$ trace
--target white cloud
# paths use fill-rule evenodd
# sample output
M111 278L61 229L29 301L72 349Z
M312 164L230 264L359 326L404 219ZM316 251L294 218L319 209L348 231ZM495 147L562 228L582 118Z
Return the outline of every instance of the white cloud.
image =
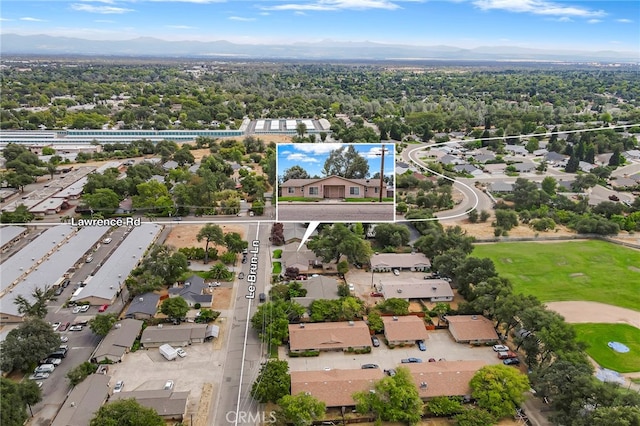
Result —
M304 152L308 154L313 154L320 155L327 154L334 150L341 148L345 144L337 143L324 143L320 144L297 144L290 147L295 151L300 151Z
M281 10L304 11L332 11L348 9L353 10L380 9L393 10L401 7L397 4L388 0L316 0L315 2L305 3L290 3L267 7L264 7L265 10Z
M279 155L284 156L292 153L293 152L288 150L284 150L279 152Z
M24 17L20 18L21 21L36 22L46 22L45 20L37 18L29 17Z
M623 18L615 20L620 23L633 23L634 21L630 19Z
M6 18L1 18L0 16L0 22L3 22L12 21L12 19Z
M369 151L361 152L359 154L368 159L380 158L382 150L382 147L373 147L368 150ZM386 158L388 154L389 149L386 149L387 153L385 156Z
M165 27L169 28L181 30L185 30L196 29L197 27L190 26L186 25L168 25Z
M593 10L579 6L568 6L544 0L474 0L472 4L483 10L491 10L495 9L518 13L529 13L541 15L552 15L582 17L597 17L607 15L603 10Z
M594 24L602 22L602 20L598 19L590 19L586 22L590 24Z
M573 22L573 20L571 18L564 16L559 18L554 19L555 21L560 22Z
M231 16L227 19L235 21L248 22L254 21L256 20L255 18L251 18L236 16Z
M318 163L321 161L316 158L300 153L295 153L287 156L286 159L289 160L297 161L299 162Z
M94 22L99 23L107 23L112 24L116 23L116 21L110 20L105 20L102 19L98 20L94 20Z
M91 13L106 14L122 14L134 11L133 9L124 8L112 6L96 6L87 4L75 3L70 5L72 9L78 11Z

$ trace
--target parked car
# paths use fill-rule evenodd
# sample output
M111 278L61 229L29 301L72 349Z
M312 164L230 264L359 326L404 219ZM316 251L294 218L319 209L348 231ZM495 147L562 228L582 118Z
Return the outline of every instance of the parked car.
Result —
M61 322L54 322L52 325L53 330L56 331L58 330L61 325Z
M66 322L62 324L61 325L58 329L58 331L63 331L67 330L70 325L70 322Z
M114 387L114 388L113 392L116 393L121 392L124 386L124 381L120 380L122 381L117 381Z
M85 260L86 263L91 263L93 261L93 257L92 256L88 256Z
M186 357L187 353L181 348L177 348L176 351L177 355L181 357L182 358Z
M364 364L360 367L363 369L376 369L380 367L376 364Z
M508 358L503 360L503 364L506 365L518 365L520 364L520 360L517 358Z
M422 363L422 359L413 357L409 357L411 358L402 359L401 362L402 363Z
M64 288L66 288L70 283L70 279L66 279L62 282L61 286Z
M167 380L164 387L164 390L171 390L173 388L174 382L171 380Z
M86 304L88 305L82 305L80 308L80 312L82 313L86 312L90 309L90 305Z
M63 293L64 289L63 287L60 287L56 288L56 289L53 294L55 296L59 296Z
M104 244L110 244L112 242L112 238L106 238L102 241L103 243Z
M395 276L399 276L400 274L399 270L397 269L393 269L393 271L392 271Z
M69 328L69 331L81 331L83 330L83 326L79 325L74 325Z
M61 336L60 339L61 342L64 343L68 342L69 338L66 336Z
M355 291L355 287L354 284L350 283L348 285L349 291L353 292Z
M498 352L503 352L508 351L510 350L508 346L498 344L493 346L493 351Z
M517 358L517 354L515 352L509 351L501 351L503 352L498 352L498 358L501 359Z
M396 370L394 369L387 369L389 370L384 370L384 371L388 376L392 377L396 375Z
M238 275L238 279L244 279L245 275L244 272L240 272Z
M104 304L99 307L98 312L103 312L107 310L109 306L108 304Z
M29 376L28 378L31 380L42 380L47 379L50 375L50 373L41 372L39 373L35 373Z
M424 341L422 340L417 340L416 343L420 351L426 351L426 346Z
M81 308L80 306L76 306L72 309L72 313L75 314L77 314L81 312L80 310Z
M45 361L44 364L51 364L55 366L58 366L62 361L62 359L60 358L48 358L43 361Z
M617 202L618 200L619 202L619 197L614 194L613 194L608 197L609 199L609 200Z
M380 346L380 342L378 338L375 336L371 336L372 343L374 347L378 347Z
M265 293L260 293L259 296L259 302L262 303L266 301L267 297Z
M372 297L384 297L383 293L379 292L371 292L370 295Z
M52 373L55 369L55 365L51 364L41 364L34 370L34 374L41 373Z
M428 362L436 362L436 359L434 358L430 358L429 357Z

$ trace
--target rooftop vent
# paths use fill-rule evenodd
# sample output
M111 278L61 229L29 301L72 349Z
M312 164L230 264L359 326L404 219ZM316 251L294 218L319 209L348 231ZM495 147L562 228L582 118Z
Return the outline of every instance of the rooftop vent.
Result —
M348 324L349 322L349 326L354 326L354 321L349 321Z
M477 320L478 319L477 315L472 315L472 320Z
M398 321L398 317L396 316L394 316L392 317L393 321Z
M428 386L426 382L421 382L420 384L420 388L423 389L427 389Z

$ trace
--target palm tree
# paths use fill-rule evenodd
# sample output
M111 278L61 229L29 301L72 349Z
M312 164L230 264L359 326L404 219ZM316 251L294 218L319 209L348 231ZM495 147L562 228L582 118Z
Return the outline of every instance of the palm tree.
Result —
M18 313L28 317L44 319L47 313L47 302L52 294L51 290L47 285L43 288L36 287L31 295L32 302L23 295L19 295L15 298L14 302L17 306Z

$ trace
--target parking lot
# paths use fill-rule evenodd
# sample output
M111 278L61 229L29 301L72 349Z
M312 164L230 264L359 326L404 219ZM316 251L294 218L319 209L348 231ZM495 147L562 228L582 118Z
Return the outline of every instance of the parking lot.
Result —
M429 339L425 341L427 351L420 351L417 346L389 349L382 340L383 336L379 335L381 342L380 347L372 348L371 354L352 354L341 352L323 352L317 357L308 357L292 358L287 356L285 347L280 348L280 359L287 359L291 371L314 370L321 370L326 368L337 369L358 369L363 364L371 363L376 364L382 369L396 368L401 363L401 359L412 357L419 358L425 363L431 358L438 360L443 358L448 361L459 360L483 360L490 364L501 363L491 346L474 347L470 345L456 343L447 330L429 331Z

